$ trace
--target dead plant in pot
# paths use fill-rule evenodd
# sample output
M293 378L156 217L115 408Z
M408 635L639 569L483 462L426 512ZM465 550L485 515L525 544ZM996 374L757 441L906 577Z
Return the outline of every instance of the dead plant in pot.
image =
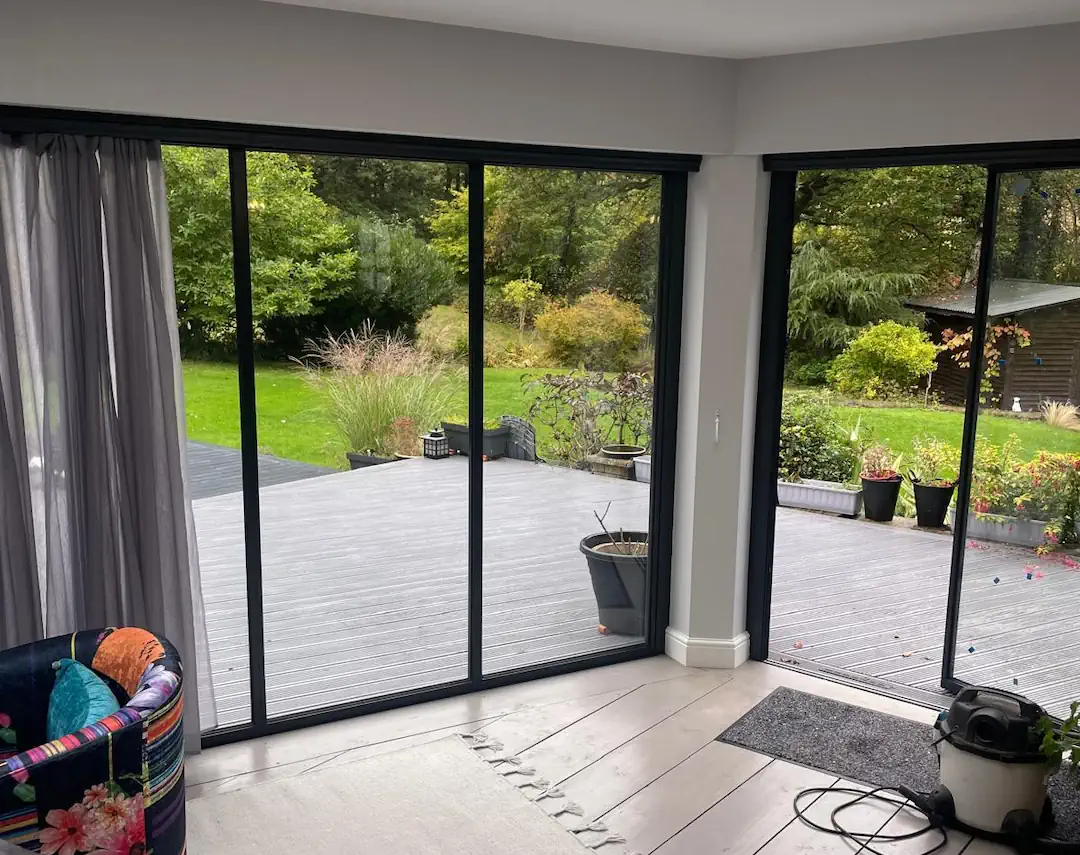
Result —
M611 507L610 501L603 514L593 512L602 532L585 537L580 544L580 550L586 557L598 610L598 627L601 632L640 637L644 635L648 560L648 532L619 529L612 531L605 523Z
M892 454L884 445L873 445L865 451L862 459L861 480L863 488L864 512L867 519L882 522L889 522L893 519L902 483L902 478L898 471L901 457L893 458Z

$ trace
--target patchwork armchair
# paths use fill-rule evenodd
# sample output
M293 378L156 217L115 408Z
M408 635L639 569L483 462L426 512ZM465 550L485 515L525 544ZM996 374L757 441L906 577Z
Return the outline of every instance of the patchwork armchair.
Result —
M140 628L115 628L56 637L0 652L0 841L49 855L144 855L182 855L185 851L185 825L182 667L178 654L168 641ZM115 693L122 709L97 723L53 741L46 742L47 711L54 680L53 661L71 657L96 672Z

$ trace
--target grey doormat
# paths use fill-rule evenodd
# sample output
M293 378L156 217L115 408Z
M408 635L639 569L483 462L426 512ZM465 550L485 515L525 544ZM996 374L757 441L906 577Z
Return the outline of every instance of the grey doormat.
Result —
M716 739L869 786L894 787L903 784L926 793L936 787L938 776L937 758L932 746L937 732L930 726L829 699L783 687L775 690ZM1050 781L1050 794L1058 824L1051 836L1070 841L1080 841L1080 789L1064 774L1059 774Z

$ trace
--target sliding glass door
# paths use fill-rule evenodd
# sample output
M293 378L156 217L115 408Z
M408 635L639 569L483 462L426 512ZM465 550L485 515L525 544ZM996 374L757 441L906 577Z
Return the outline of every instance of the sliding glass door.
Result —
M167 191L186 418L187 486L192 505L211 673L200 673L200 717L204 730L249 724L252 715L250 686L248 618L246 584L240 411L235 344L236 318L233 245L230 210L231 187L228 150L221 148L162 146Z
M483 671L490 674L639 645L646 642L650 582L649 523L654 411L656 298L658 288L661 180L659 176L594 170L565 170L494 166L485 169L485 256L483 538Z
M838 154L831 168L774 172L767 257L753 519L748 614L754 656L832 674L915 699L945 704L948 692L971 683L1022 693L1061 715L1080 690L1075 678L1080 642L1069 605L1080 591L1077 521L1080 491L1080 169L1038 169L1016 156L1014 166L966 164L848 169Z
M459 164L249 151L246 158L250 229L259 482L259 507L267 716L274 718L466 680L468 676L468 470L464 457L425 458L422 437L446 422L469 423L452 415L467 404L468 277L438 242L453 239L438 214L463 192L467 170Z
M962 576L958 589L953 677L960 682L996 686L1028 695L1055 714L1064 715L1080 690L1076 674L1080 655L1080 633L1072 606L1080 592L1080 564L1076 560L1078 508L1080 493L1080 425L1076 407L1080 392L1080 169L1003 172L996 179L996 226L985 305L979 366L981 374ZM980 354L978 343L969 348L973 327L958 325L957 337L966 337L961 352ZM968 372L973 358L964 357Z

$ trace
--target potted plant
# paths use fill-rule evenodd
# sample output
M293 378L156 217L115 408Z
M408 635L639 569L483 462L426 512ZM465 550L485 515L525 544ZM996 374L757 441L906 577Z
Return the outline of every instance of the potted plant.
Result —
M1080 721L1080 701L1073 701L1070 705L1069 715L1059 723L1049 716L1042 717L1037 725L1042 736L1041 747L1043 755L1047 760L1051 773L1058 771L1067 763L1071 778L1075 785L1080 786Z
M882 522L892 522L903 479L897 470L899 458L894 461L890 451L882 445L875 445L866 450L862 459L862 469L860 474L863 490L864 512L867 519Z
M485 419L483 425L483 456L488 459L496 459L506 456L510 430L509 426L502 424L499 419ZM451 451L460 454L469 455L469 436L468 417L460 414L455 414L442 422L442 427L447 437Z
M600 412L609 415L611 420L611 436L616 442L603 444L600 450L601 455L615 459L632 460L646 454L647 448L642 442L647 440L651 427L651 416L653 397L653 385L651 379L645 374L625 372L602 382L600 391L605 395L600 407Z
M782 409L780 444L778 462L777 500L780 506L828 512L847 517L857 517L862 507L862 490L847 483L857 474L859 424L851 431L842 430L835 422L831 409L818 397L799 394L785 395Z
M942 441L932 438L920 440L917 436L913 442L913 460L909 475L914 491L917 525L921 527L938 528L944 526L949 507L955 488L955 475L958 463L958 453L955 448Z
M644 635L648 561L648 533L643 531L609 531L604 522L611 507L610 501L603 515L594 513L602 531L581 539L580 550L586 558L598 611L598 622L601 632L639 637Z

